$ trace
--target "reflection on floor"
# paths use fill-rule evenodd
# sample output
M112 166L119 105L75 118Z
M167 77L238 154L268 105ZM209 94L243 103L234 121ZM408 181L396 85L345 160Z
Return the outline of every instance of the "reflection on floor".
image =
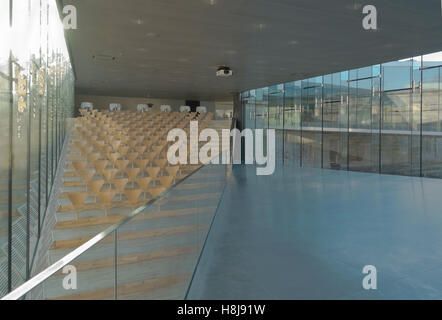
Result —
M254 167L236 166L222 200L188 295L190 299L442 299L442 180L433 179L290 167L281 167L271 176L256 176ZM362 270L365 265L374 265L377 269L377 290L363 290L362 285L363 275Z

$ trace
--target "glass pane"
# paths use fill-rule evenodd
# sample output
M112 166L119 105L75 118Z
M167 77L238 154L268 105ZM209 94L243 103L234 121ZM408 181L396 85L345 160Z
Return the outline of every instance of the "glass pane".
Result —
M378 78L372 78L349 82L348 92L349 108L349 154L348 158L349 166L349 170L369 172L379 172L379 121L378 123L379 98L377 98L377 91L378 85L375 85L374 81L378 81Z
M317 77L302 81L302 117L301 121L302 125L302 166L307 167L321 167L322 161L322 77Z
M40 224L43 224L43 218L49 195L47 191L48 187L47 186L47 142L46 138L47 134L47 97L48 75L47 66L48 68L48 43L47 39L48 27L48 10L47 3L43 3L41 10L41 25L42 29L41 44L42 51L41 62L41 67L39 71L39 115L38 113L40 130L38 139L40 144L40 169L39 173L40 189Z
M208 231L213 219L226 177L226 167L218 165L209 165L202 168L180 184L172 189L163 197L118 230L118 242L117 246L118 258L117 274L118 284L118 299L183 299L185 295Z
M301 147L301 84L300 80L295 82L292 82L285 85L284 104L284 163L300 165Z
M261 129L268 128L268 88L263 88L261 89L257 89L256 92L255 107L256 105L256 115L255 126L257 129Z
M253 96L251 93L248 98L244 98L243 102L244 110L244 127L247 128L254 129L255 127L255 101L254 90L253 92Z
M27 227L28 205L27 201L28 171L28 148L30 135L28 135L29 123L29 89L30 49L29 45L31 34L31 26L29 6L27 1L19 1L15 0L13 4L12 12L13 16L13 30L14 38L19 40L13 42L12 53L14 60L12 70L14 78L12 90L13 94L12 121L12 154L13 158L12 169L12 208L13 212L12 229L12 252L11 261L13 273L17 275L12 284L12 290L26 280L30 254L27 247Z
M256 90L255 108L256 112L255 123L255 128L257 129L268 129L268 88L262 88ZM263 139L263 147L264 153L266 153L267 147L267 132L264 130Z
M269 87L269 94L268 98L269 108L268 106L269 114L269 128L275 129L275 143L276 163L282 163L283 147L283 134L284 96L283 86L281 85Z
M3 136L2 145L0 176L2 183L0 199L0 296L15 288L38 271L31 269L35 265L42 269L47 261L33 261L44 258L35 255L39 234L43 220L42 215L46 210L49 193L48 187L52 182L46 173L51 170L54 175L60 150L59 140L61 125L57 126L59 110L65 108L71 111L73 106L73 76L64 38L64 33L55 0L32 1L28 0L0 0L0 31L2 35L2 45L0 51L0 98L1 128ZM60 100L60 95L63 91L65 102ZM56 75L48 81L48 76L52 74ZM13 232L7 231L10 223ZM53 118L52 127L47 128ZM53 134L48 135L51 129Z
M76 258L66 266L52 275L26 295L26 300L111 300L115 298L115 270L114 265L115 241L114 234L112 233ZM72 251L72 248L66 249L59 248L55 250L51 250L51 263L54 263Z
M29 144L29 167L29 214L30 250L31 258L36 249L37 241L39 233L39 164L39 142L40 126L39 119L40 97L40 83L41 79L40 72L41 68L40 51L40 4L38 0L37 2L31 2L31 20L33 36L34 41L30 49L30 57L31 61L30 65L29 96Z
M347 93L348 89L347 80L347 74L336 73L330 75L324 76L324 92L323 115L323 121L324 125L323 132L323 168L338 169L345 169L347 166L347 142L348 132L347 123L348 119L347 108Z
M381 153L381 169L383 173L398 174L402 174L407 175L411 174L411 121L410 117L412 112L411 101L411 90L395 91L384 92L382 99L383 121L382 139L381 144L382 148Z
M412 132L411 143L411 175L416 176L420 176L421 174L421 111L421 69L420 71L422 57L414 57L413 60L413 73L414 89L412 90L411 101L412 108L411 119L411 128Z
M422 70L422 175L428 177L442 178L442 153L439 151L442 150L442 137L441 130L442 114L441 105L442 101L441 88L441 67L436 67L442 65L442 53L437 53L423 56L423 67L432 68Z
M0 298L8 292L8 227L8 214L9 216L8 205L9 159L9 145L10 97L10 83L9 60L10 48L6 45L0 45L0 134L2 138L0 141L0 148L3 152L0 152ZM0 33L2 34L2 39L6 44L10 44L9 13L9 0L0 0ZM3 34L6 38L3 39Z
M412 88L413 62L412 58L405 60L392 63L388 63L382 66L384 90L382 98L382 128L381 151L381 169L382 173L410 175L412 171L411 163L412 151L412 134L411 136L412 122L411 117L413 113L412 104Z
M412 60L401 60L403 61L398 61L382 64L383 84L383 91L406 89L411 89L412 85L412 81L411 77L412 75L411 70Z
M269 108L268 106L269 114L269 128L278 129L283 129L283 92L283 88L277 85L269 94Z

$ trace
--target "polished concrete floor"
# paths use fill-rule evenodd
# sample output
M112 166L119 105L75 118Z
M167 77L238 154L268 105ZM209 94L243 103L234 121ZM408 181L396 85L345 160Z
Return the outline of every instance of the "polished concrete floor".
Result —
M442 299L442 180L351 172L291 167L281 167L271 176L256 176L254 166L236 166L233 171L217 213L188 294L188 299ZM361 284L366 275L361 272L365 265L374 265L377 271L377 290L365 290Z

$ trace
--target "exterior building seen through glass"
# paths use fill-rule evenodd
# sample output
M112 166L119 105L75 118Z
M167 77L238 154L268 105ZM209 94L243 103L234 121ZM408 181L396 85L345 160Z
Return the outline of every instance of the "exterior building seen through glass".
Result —
M241 94L244 127L254 129L272 128L276 130L276 161L309 167L427 177L442 178L442 102L441 80L442 52L430 54L332 74L246 91Z

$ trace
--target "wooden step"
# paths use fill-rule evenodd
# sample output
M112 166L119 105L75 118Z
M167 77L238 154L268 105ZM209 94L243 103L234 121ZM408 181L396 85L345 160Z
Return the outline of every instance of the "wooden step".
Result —
M57 222L54 228L55 229L60 229L79 228L89 226L103 225L114 224L121 220L125 216L117 215L109 215L111 216L92 218L81 218L77 220L61 221Z
M120 256L117 257L117 262L118 266L137 263L145 261L166 258L194 253L198 252L203 247L199 246L188 246L184 247L180 247L162 250L147 252L138 253ZM77 271L86 271L96 269L114 267L114 257L110 257L106 258L87 261L77 262L73 263ZM63 275L62 269L55 274L58 275Z
M65 171L64 173L64 177L68 178L77 177L77 175L75 171Z
M211 211L215 212L216 208L215 206L205 206L207 207L188 208L184 209L166 210L162 210L158 211L141 213L132 219L129 223L136 223L136 221L161 218L170 217L175 217L195 214L199 214L203 212Z
M64 181L62 186L65 187L81 187L86 185L85 182L84 182L80 180L70 180L68 181Z
M155 219L169 217L174 217L186 215L196 214L207 211L213 211L217 208L213 206L206 206L208 207L188 208L184 209L166 210L153 211L142 213L132 219L131 222L140 221L138 220ZM121 220L124 216L118 215L111 215L106 217L86 218L81 218L77 220L60 221L55 225L54 229L62 229L79 228L89 226L103 225L112 224L116 223Z
M94 210L104 210L99 202L95 203L86 203L83 208L77 212L80 214L85 211ZM60 205L57 211L57 213L76 213L73 206L71 205Z
M175 285L181 283L188 281L192 275L190 273L186 273L187 274L174 275L166 277L135 282L126 284L118 285L118 297L122 298L126 295L134 294L149 291L153 291L162 288ZM89 300L112 299L114 298L114 287L105 288L76 294L63 296L50 299L53 300Z
M208 223L201 225L196 225L184 226L172 227L156 229L149 229L140 231L124 233L118 234L118 241L130 240L147 238L158 237L182 233L192 232L205 229L209 227ZM81 238L77 238L65 240L55 240L50 250L76 248L88 241L93 237L83 237ZM115 241L113 238L108 237L99 242L104 243Z
M8 211L0 211L0 219L8 219ZM18 210L12 210L12 217L16 217L21 215L16 211Z

